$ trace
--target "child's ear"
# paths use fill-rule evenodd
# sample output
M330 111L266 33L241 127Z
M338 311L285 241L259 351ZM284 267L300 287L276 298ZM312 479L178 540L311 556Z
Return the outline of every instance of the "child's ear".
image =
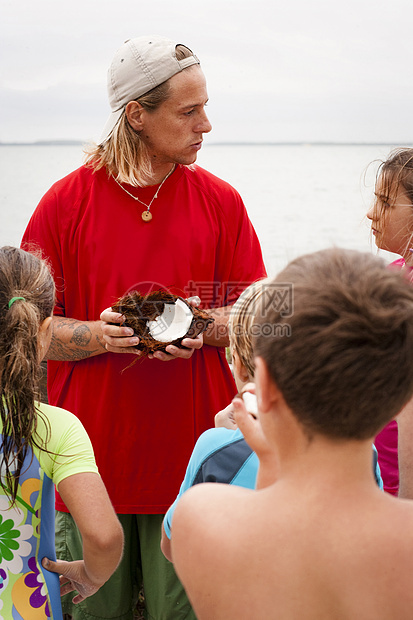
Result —
M262 413L266 413L272 410L278 399L282 396L280 390L274 382L271 377L266 363L262 357L255 357L255 381L258 404L258 410Z
M246 369L244 365L235 351L233 351L232 354L232 360L234 371L239 378L242 382L246 382L250 381L250 378Z

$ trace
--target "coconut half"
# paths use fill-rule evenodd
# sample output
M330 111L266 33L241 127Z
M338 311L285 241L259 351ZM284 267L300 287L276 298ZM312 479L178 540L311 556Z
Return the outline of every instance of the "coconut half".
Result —
M207 329L214 320L206 311L193 306L182 298L160 289L145 296L136 291L129 292L121 298L112 306L112 310L123 315L125 319L122 325L130 327L134 330L134 335L139 336L139 344L135 347L145 355L160 350L164 351L169 344L181 347L183 338L195 338Z
M164 343L168 343L184 337L190 329L194 316L189 306L182 300L178 298L175 303L165 303L163 313L154 320L146 322L149 333L156 341Z

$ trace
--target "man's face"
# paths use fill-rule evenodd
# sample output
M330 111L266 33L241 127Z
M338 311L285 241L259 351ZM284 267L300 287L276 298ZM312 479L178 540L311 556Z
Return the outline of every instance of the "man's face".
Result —
M170 97L154 111L142 110L142 118L143 128L139 136L147 146L153 167L173 163L178 163L188 165L195 162L203 140L203 134L209 132L212 128L205 112L205 106L208 100L205 77L199 66L194 66L177 74L170 79Z

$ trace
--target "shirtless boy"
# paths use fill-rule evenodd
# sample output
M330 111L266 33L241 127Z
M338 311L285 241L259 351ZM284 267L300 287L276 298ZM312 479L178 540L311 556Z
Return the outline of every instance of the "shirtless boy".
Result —
M274 289L289 282L293 285L293 315L282 317L275 299L258 320L255 339L256 367L255 379L259 410L258 420L247 413L240 399L234 401L237 422L261 462L255 491L221 484L204 484L193 487L180 499L173 519L172 558L199 620L227 620L249 618L260 620L411 620L413 605L413 503L381 492L374 481L371 466L371 444L374 436L411 398L413 391L413 288L399 273L387 269L377 257L352 251L331 248L293 260L273 281ZM290 337L278 326L290 324Z

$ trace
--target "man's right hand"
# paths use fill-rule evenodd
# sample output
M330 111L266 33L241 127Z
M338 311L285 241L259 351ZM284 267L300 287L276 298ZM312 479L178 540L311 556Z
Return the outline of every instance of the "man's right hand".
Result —
M102 328L103 338L105 342L105 347L107 351L115 353L127 353L137 355L141 355L141 352L135 348L138 343L139 345L139 338L133 335L134 333L131 327L121 326L121 323L126 319L121 313L113 312L109 307L101 313L100 318L103 322Z

